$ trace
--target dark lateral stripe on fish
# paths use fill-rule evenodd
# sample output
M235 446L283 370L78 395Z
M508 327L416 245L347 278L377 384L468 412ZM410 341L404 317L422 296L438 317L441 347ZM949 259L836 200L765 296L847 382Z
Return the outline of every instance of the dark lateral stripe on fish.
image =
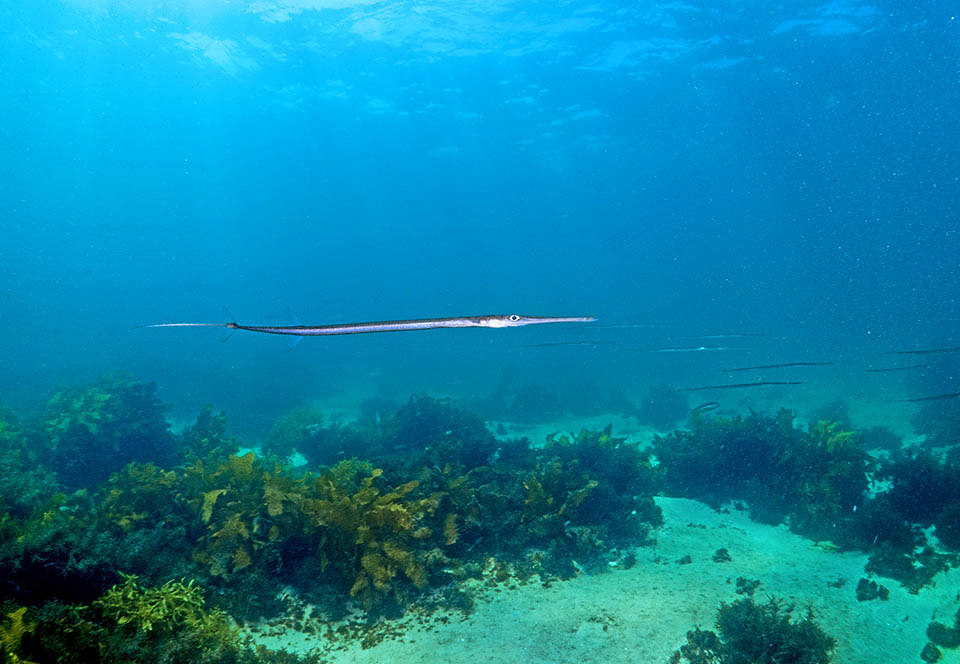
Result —
M835 362L792 362L790 363L786 363L745 367L723 369L720 371L729 372L739 372L753 370L769 369L802 366L824 366L833 365Z
M558 342L551 342L532 344L524 344L520 347L532 348L536 348L560 346L568 346L581 345L586 346L605 345L616 344L616 341L562 341Z
M746 383L717 385L703 386L691 388L681 388L676 391L684 392L701 391L715 389L729 389L746 388L764 386L789 385L798 385L803 384L802 381L765 381L761 382Z
M960 352L960 347L946 347L948 348L924 349L900 351L891 351L883 354L890 355L925 355L929 354L952 353Z
M879 368L871 369L863 369L862 372L878 373L895 372L928 367L930 364L916 364L914 365L896 367Z
M956 392L952 393L942 394L917 398L891 401L888 403L914 403L931 401L952 399L960 397L960 392Z
M712 411L718 409L720 406L719 402L712 401L710 402L706 402L697 406L690 411L692 415Z

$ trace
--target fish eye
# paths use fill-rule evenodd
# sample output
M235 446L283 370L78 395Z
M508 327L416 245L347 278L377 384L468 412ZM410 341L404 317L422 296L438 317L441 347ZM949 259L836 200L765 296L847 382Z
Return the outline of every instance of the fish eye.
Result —
M515 322L520 320L520 316L515 314L513 315L511 315L507 318L511 321Z

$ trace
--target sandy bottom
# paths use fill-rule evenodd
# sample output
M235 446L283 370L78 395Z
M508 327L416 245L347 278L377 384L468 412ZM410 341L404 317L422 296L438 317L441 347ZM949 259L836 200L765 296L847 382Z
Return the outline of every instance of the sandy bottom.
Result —
M321 661L344 663L408 663L465 662L490 664L602 662L606 664L665 663L694 626L712 629L720 602L738 599L735 581L739 576L762 581L756 597L759 602L772 595L813 608L817 622L838 641L833 662L892 663L920 662L919 654L926 641L924 632L932 616L949 623L957 608L956 600L960 585L960 569L938 576L937 585L912 596L894 581L877 580L890 588L890 600L858 602L854 593L867 559L863 554L827 552L784 528L752 523L744 512L718 513L700 503L686 499L658 498L666 523L657 532L657 545L640 549L635 567L544 585L535 581L520 585L510 582L496 586L475 581L476 608L467 618L458 613L436 613L429 617L411 616L379 626L377 638L363 645L358 637L313 636L282 627L259 632L255 639L266 646L319 655ZM715 563L711 557L720 546L729 549L731 562ZM944 651L943 663L960 663L960 651ZM677 563L689 555L690 564ZM332 626L317 626L322 633ZM840 588L828 584L844 581Z

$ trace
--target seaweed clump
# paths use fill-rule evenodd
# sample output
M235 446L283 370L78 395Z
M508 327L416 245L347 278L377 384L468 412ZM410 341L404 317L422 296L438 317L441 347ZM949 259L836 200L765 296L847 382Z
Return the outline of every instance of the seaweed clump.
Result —
M960 467L960 448L954 448L944 454L915 448L897 453L886 463L881 466L880 476L892 482L892 488L885 494L891 510L904 520L924 526L934 526L937 537L948 548L960 551L960 485L956 480Z
M175 461L175 440L163 415L164 405L157 395L155 383L142 382L126 373L111 373L86 386L65 389L54 394L44 407L38 419L31 425L30 440L40 452L40 462L55 472L60 483L72 489L95 487L132 461L151 462L169 465Z
M506 372L493 390L488 396L472 401L469 407L487 418L525 424L549 422L562 417L583 417L619 413L625 416L632 414L636 409L621 391L604 381L597 381L587 376L572 376L563 382L556 375L548 385L515 378L519 374Z
M583 429L575 436L548 436L547 443L543 450L545 454L555 456L565 463L575 464L598 484L585 501L582 510L596 523L605 523L617 541L637 538L642 542L651 527L662 525L662 514L650 497L659 490L660 476L651 463L650 454L626 439L612 434L612 427L609 425L600 431ZM621 515L616 519L608 519L611 514Z
M168 658L185 661L202 653L210 660L210 654L237 640L236 629L223 611L206 609L203 590L191 582L169 580L158 587L141 587L135 575L125 576L123 583L115 585L93 604L99 615L103 628L99 640L116 659L136 657L145 662L144 655L156 651L162 642Z
M421 590L427 586L430 567L448 561L435 538L438 534L447 544L455 542L455 536L444 534L443 522L434 520L443 499L442 493L416 498L410 497L420 483L416 480L382 489L375 484L383 470L373 469L366 476L343 479L343 467L335 467L314 481L313 496L305 500L300 507L313 525L323 529L322 542L319 550L321 571L331 566L349 585L349 595L359 599L363 607L369 610L388 599L404 605L412 589Z
M122 583L113 586L88 606L49 602L36 611L23 606L8 614L4 625L0 625L0 656L6 662L27 664L31 662L88 662L92 664L171 664L179 662L195 662L199 664L253 664L257 662L300 662L305 660L290 654L246 646L232 618L221 610L208 608L202 590L191 581L169 581L157 587L142 587L135 576L126 575Z
M777 523L787 520L794 531L818 539L840 539L869 486L870 457L860 447L857 435L835 423L819 421L806 431L793 427L793 412L782 408L773 418L751 412L748 416L701 418L694 419L692 431L677 431L668 436L655 438L653 449L663 471L668 494L698 499L716 508L732 499L745 500L749 505L752 517L762 522ZM772 484L779 488L774 493L768 489Z
M911 419L911 423L915 431L925 436L924 446L944 448L950 447L960 444L960 399L955 398L939 401L932 401L922 404L916 413Z
M960 469L960 447L942 453L916 448L895 451L887 462L876 462L862 448L864 433L845 429L841 423L818 420L804 431L793 426L793 413L782 408L774 418L751 412L747 417L695 419L692 431L680 431L654 440L654 452L659 460L668 494L698 499L718 508L729 500L746 500L753 518L769 523L787 522L793 531L816 540L828 540L842 548L859 549L871 554L865 571L897 580L912 593L931 583L935 575L960 561L955 553L960 547L960 486L954 481ZM922 529L933 525L938 541L951 552L939 552L927 543ZM867 495L871 481L886 480L891 488L873 496Z
M853 525L849 536L871 555L865 571L898 580L910 593L916 593L923 587L932 583L936 574L960 563L960 491L955 480L960 468L960 451L956 448L943 453L914 447L894 452L890 459L880 464L876 476L892 485L887 490L866 501ZM935 537L946 551L938 551L929 543L922 529L934 526Z
M861 578L858 582L856 589L856 596L858 601L868 601L878 599L885 601L889 599L890 594L889 589L867 578Z
M192 425L188 427L181 433L179 444L184 459L189 462L219 454L224 455L229 454L237 450L239 444L236 439L226 434L227 426L227 416L223 411L215 412L210 404L203 407Z
M80 405L71 410L56 399L64 424L45 410L34 426L21 428L7 415L1 421L0 444L26 455L31 436L49 436L47 460L57 463L56 451L89 436L113 474L81 489L55 482L48 473L47 491L18 498L0 482L4 510L0 519L0 600L7 606L39 607L38 625L69 619L70 607L94 607L77 619L76 633L101 630L115 615L110 608L121 592L127 606L153 602L154 593L187 592L175 584L185 577L214 590L217 607L242 620L277 614L284 608L281 585L334 613L354 602L370 612L397 611L431 590L455 598L457 583L492 568L522 577L540 574L545 580L636 563L635 547L647 543L652 529L663 520L653 500L659 478L647 452L606 430L552 437L540 448L523 439L497 440L480 419L445 401L417 395L393 414L332 429L314 412L278 429L282 436L266 457L235 453L240 444L227 434L226 417L207 406L181 435L174 436L156 420L163 407L150 388L119 379L115 389L145 396L122 418L107 388L77 392ZM306 471L285 465L282 453L316 439L322 430L336 437L336 445L322 445ZM174 447L165 458L128 458L123 445L136 452L147 435L123 432L152 432ZM350 459L323 465L349 437L364 438L364 460ZM136 631L156 633L152 617ZM307 419L320 427L300 426Z
M202 528L194 532L193 561L205 567L210 575L228 585L242 585L249 598L245 611L264 610L277 579L301 587L313 586L319 578L357 600L369 610L389 603L404 605L412 595L427 587L430 570L448 560L442 549L456 541L454 524L443 492L420 492L418 479L395 485L385 482L384 472L368 463L348 459L314 476L310 474L290 475L278 467L268 468L251 453L214 464L201 460L183 472L180 489L187 498L185 504Z
M46 469L37 465L35 448L31 446L27 433L13 413L0 406L0 536L3 531L3 524L28 517L34 505L57 492L56 478Z
M330 422L319 409L309 406L296 408L280 417L275 423L264 445L265 453L285 457L295 451L300 452L314 468L333 465L347 457L376 460L379 465L404 464L407 458L429 452L435 461L462 463L474 466L483 464L498 446L495 438L478 416L456 407L450 399L440 399L420 394L412 396L404 405L394 408L391 402L380 400L372 402L373 414L361 412L361 420L351 423Z
M687 643L674 653L670 660L670 664L679 664L684 661L696 664L821 664L828 663L837 642L814 621L812 609L799 619L792 619L793 605L785 606L781 600L772 597L766 604L758 604L750 597L729 604L722 603L715 623L719 634L696 629L687 633Z
M454 463L469 467L485 465L499 446L496 439L479 416L456 407L451 400L435 398L422 394L412 396L408 402L382 422L382 434L377 449L371 450L378 460L400 455L424 453L429 460L439 463Z
M358 425L345 425L338 422L329 421L321 411L310 405L294 408L277 419L263 445L264 452L284 459L297 451L313 466L331 465L344 458L344 455L364 457L368 455L374 438L372 429Z
M449 490L455 511L463 517L458 522L461 551L491 552L529 573L569 577L583 570L607 569L612 565L627 564L633 547L648 543L652 529L662 524L662 514L652 497L658 488L658 477L647 452L617 436L608 427L601 431L583 430L574 436L549 436L543 448L533 449L526 440L502 441L495 460L489 465L450 468Z
M926 632L927 638L935 645L943 648L952 649L960 648L960 611L958 611L951 625L946 625L937 621L932 621L928 626Z

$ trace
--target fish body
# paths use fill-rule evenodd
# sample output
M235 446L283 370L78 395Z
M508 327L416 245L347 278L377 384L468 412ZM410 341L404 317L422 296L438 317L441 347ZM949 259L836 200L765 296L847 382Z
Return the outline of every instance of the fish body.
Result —
M242 325L236 322L224 323L166 323L149 325L146 327L225 327L231 330L241 330L271 334L301 336L333 336L355 334L421 330L444 328L469 328L473 327L498 328L519 327L536 324L582 322L590 322L597 319L591 316L565 317L547 317L514 315L491 315L464 317L401 320L309 326L300 325L286 326L256 326Z
M757 370L805 366L826 366L833 365L833 362L789 362L791 363L786 363L733 368L722 369L721 371L728 372L739 372L753 370Z
M941 394L916 398L890 401L890 403L915 403L960 398L960 392Z
M712 411L718 409L721 405L715 401L711 401L700 404L691 410L691 415L697 415Z
M915 364L904 366L869 369L862 370L863 372L878 373L885 373L903 371L927 367L929 364Z
M884 354L889 355L925 355L930 354L953 353L960 352L960 347L947 347L945 348L923 349L899 351L891 351Z

